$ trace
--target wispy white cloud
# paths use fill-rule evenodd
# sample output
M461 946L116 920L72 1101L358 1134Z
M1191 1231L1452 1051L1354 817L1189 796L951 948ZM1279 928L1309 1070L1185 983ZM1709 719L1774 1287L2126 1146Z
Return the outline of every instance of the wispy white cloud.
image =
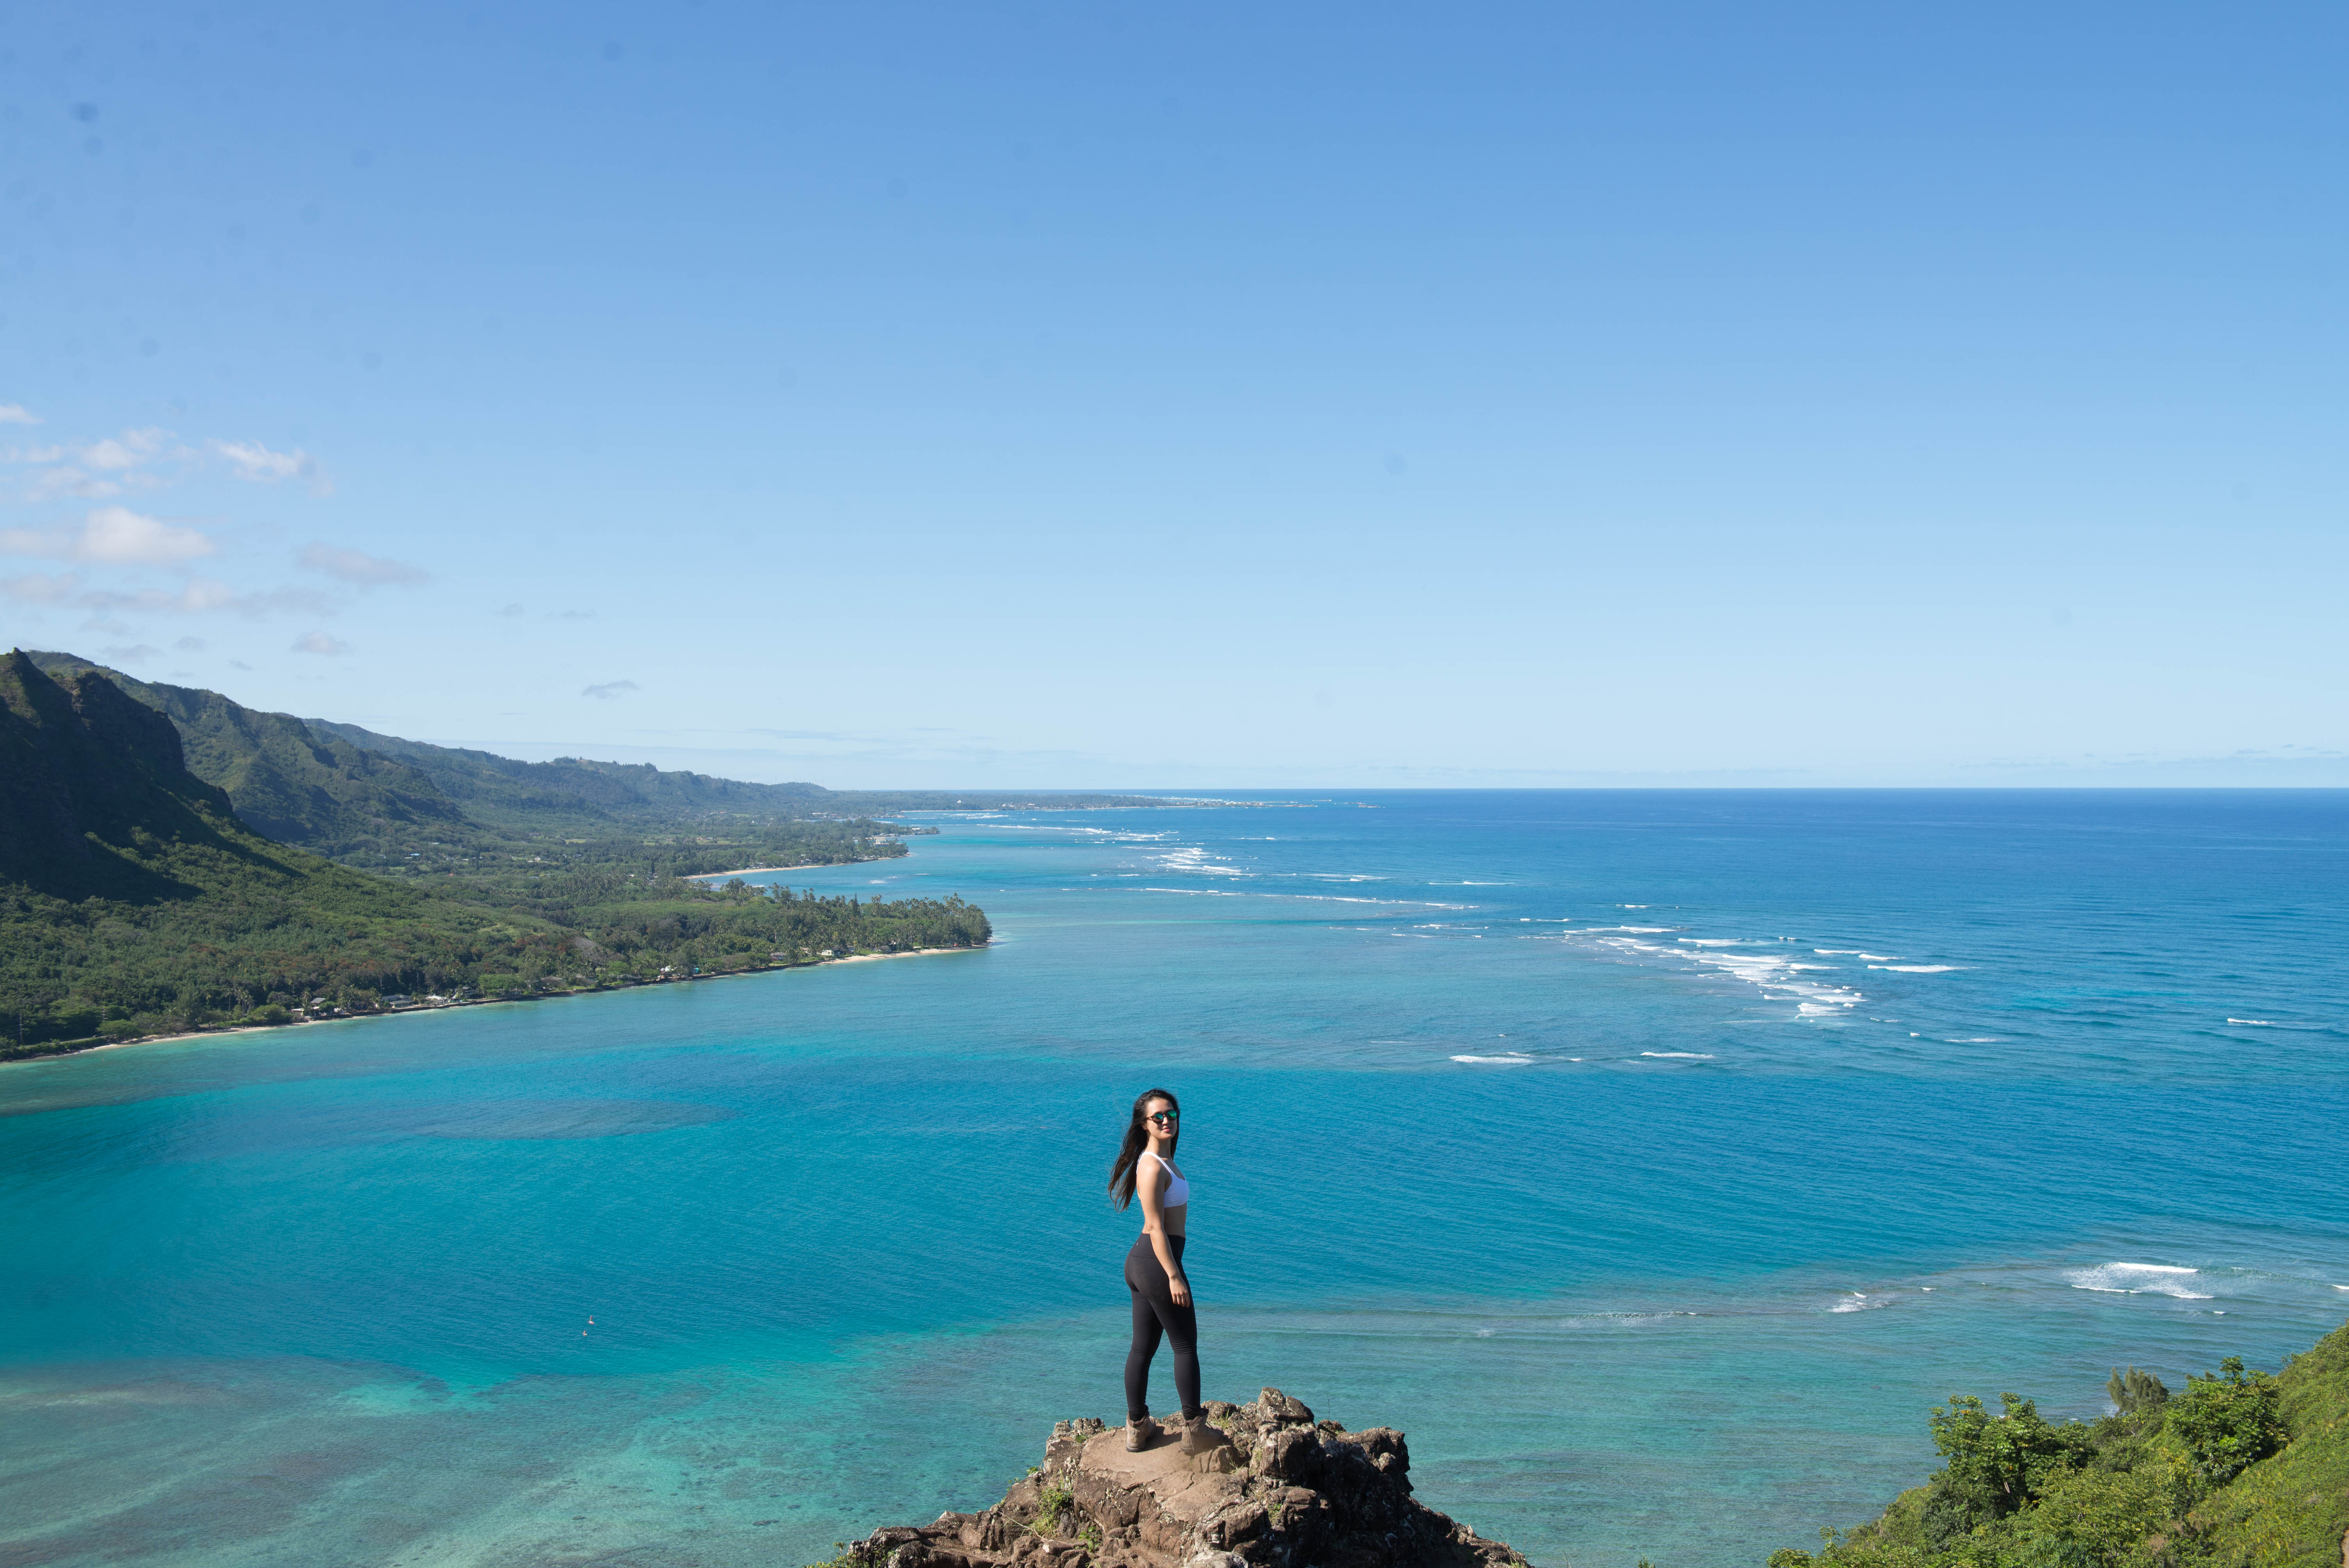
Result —
M94 591L83 593L74 602L82 607L99 612L118 611L148 614L235 614L253 620L283 610L327 614L334 608L327 597L311 590L286 587L243 593L215 579L194 577L178 590Z
M74 552L74 559L111 563L162 564L215 554L214 543L201 531L137 513L121 505L96 508L88 516Z
M65 497L90 500L104 499L120 494L124 487L117 480L95 477L70 463L40 469L29 480L24 498L36 502Z
M605 701L615 700L622 695L637 691L642 688L632 680L623 679L619 681L586 686L580 694L585 697Z
M111 564L170 565L216 553L212 541L200 531L150 518L118 505L92 509L78 529L0 529L0 553L36 556Z
M298 563L305 569L362 586L420 583L430 580L430 574L419 567L358 551L315 542L304 547L297 556Z
M350 645L321 631L313 630L299 636L290 646L294 652L326 656L344 656L353 652Z
M288 452L276 451L258 441L229 441L215 438L207 444L213 453L227 461L234 477L254 483L276 483L294 479L307 480L316 494L332 494L332 484L325 478L316 460L300 448Z
M299 476L316 464L299 449L293 452L277 452L257 441L241 442L214 439L208 443L212 450L226 459L237 477L256 482L274 482Z
M152 427L129 429L95 441L0 449L0 460L33 466L36 470L27 479L24 498L36 501L65 496L101 499L119 494L126 487L154 488L165 481L162 477L140 471L165 458L188 456L185 449L173 449L170 431Z
M0 592L5 592L10 597L27 603L60 603L71 599L80 587L81 578L72 573L57 574L31 573L26 575L0 580Z
M100 652L119 663L138 663L146 662L161 656L161 650L150 645L141 644L131 646L109 645L102 648Z
M102 438L75 449L76 459L85 467L107 472L119 472L139 468L164 455L170 433L157 427L128 430L119 437Z
M182 653L200 654L207 651L207 644L203 638L193 636L182 636L172 645L174 651Z
M522 616L524 613L524 607L519 603L510 603L496 613L501 616L509 618Z
M34 468L24 482L23 498L36 500L71 495L101 500L130 489L154 489L183 479L208 458L222 465L233 478L260 485L301 480L317 496L332 495L333 487L317 459L302 449L278 450L260 441L212 438L194 445L181 441L171 430L144 426L88 442L64 441L28 446L0 446L0 462ZM18 404L0 405L0 426L41 424L41 419Z

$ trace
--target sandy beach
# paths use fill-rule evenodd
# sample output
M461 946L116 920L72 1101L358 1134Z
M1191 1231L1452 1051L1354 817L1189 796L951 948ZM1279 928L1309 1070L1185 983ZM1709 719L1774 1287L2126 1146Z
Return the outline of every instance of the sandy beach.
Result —
M817 869L831 869L818 862L790 867L759 867L709 873L698 873L681 880L719 880L758 874L770 874ZM853 861L843 864L854 864L870 862Z
M836 958L818 961L826 964L843 964L875 961L943 954L985 951L985 947L932 947L895 953L854 954L843 958Z

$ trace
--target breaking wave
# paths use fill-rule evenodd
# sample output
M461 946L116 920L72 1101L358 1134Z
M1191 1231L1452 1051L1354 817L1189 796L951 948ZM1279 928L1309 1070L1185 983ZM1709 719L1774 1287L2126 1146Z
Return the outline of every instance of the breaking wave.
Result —
M2116 1263L2067 1272L2064 1276L2074 1288L2112 1294L2156 1294L2186 1300L2214 1299L2210 1294L2191 1289L2199 1271L2191 1267L2126 1262Z

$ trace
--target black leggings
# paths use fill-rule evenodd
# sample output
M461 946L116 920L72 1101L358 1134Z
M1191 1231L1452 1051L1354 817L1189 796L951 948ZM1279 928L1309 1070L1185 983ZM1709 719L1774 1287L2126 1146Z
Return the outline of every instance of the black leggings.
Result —
M1173 1343L1174 1382L1185 1418L1201 1415L1195 1315L1193 1305L1174 1305L1169 1282L1146 1233L1138 1240L1125 1260L1124 1277L1133 1298L1133 1336L1125 1367L1125 1388L1129 1419L1139 1420L1148 1416L1146 1395L1150 1364L1163 1336ZM1183 1256L1185 1237L1170 1236L1167 1243L1179 1269Z

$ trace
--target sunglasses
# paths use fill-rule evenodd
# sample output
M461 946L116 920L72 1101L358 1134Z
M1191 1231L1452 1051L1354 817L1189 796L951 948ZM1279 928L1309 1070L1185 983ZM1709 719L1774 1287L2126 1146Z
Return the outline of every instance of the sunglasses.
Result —
M1165 1112L1149 1113L1146 1119L1163 1127L1179 1121L1179 1112Z

